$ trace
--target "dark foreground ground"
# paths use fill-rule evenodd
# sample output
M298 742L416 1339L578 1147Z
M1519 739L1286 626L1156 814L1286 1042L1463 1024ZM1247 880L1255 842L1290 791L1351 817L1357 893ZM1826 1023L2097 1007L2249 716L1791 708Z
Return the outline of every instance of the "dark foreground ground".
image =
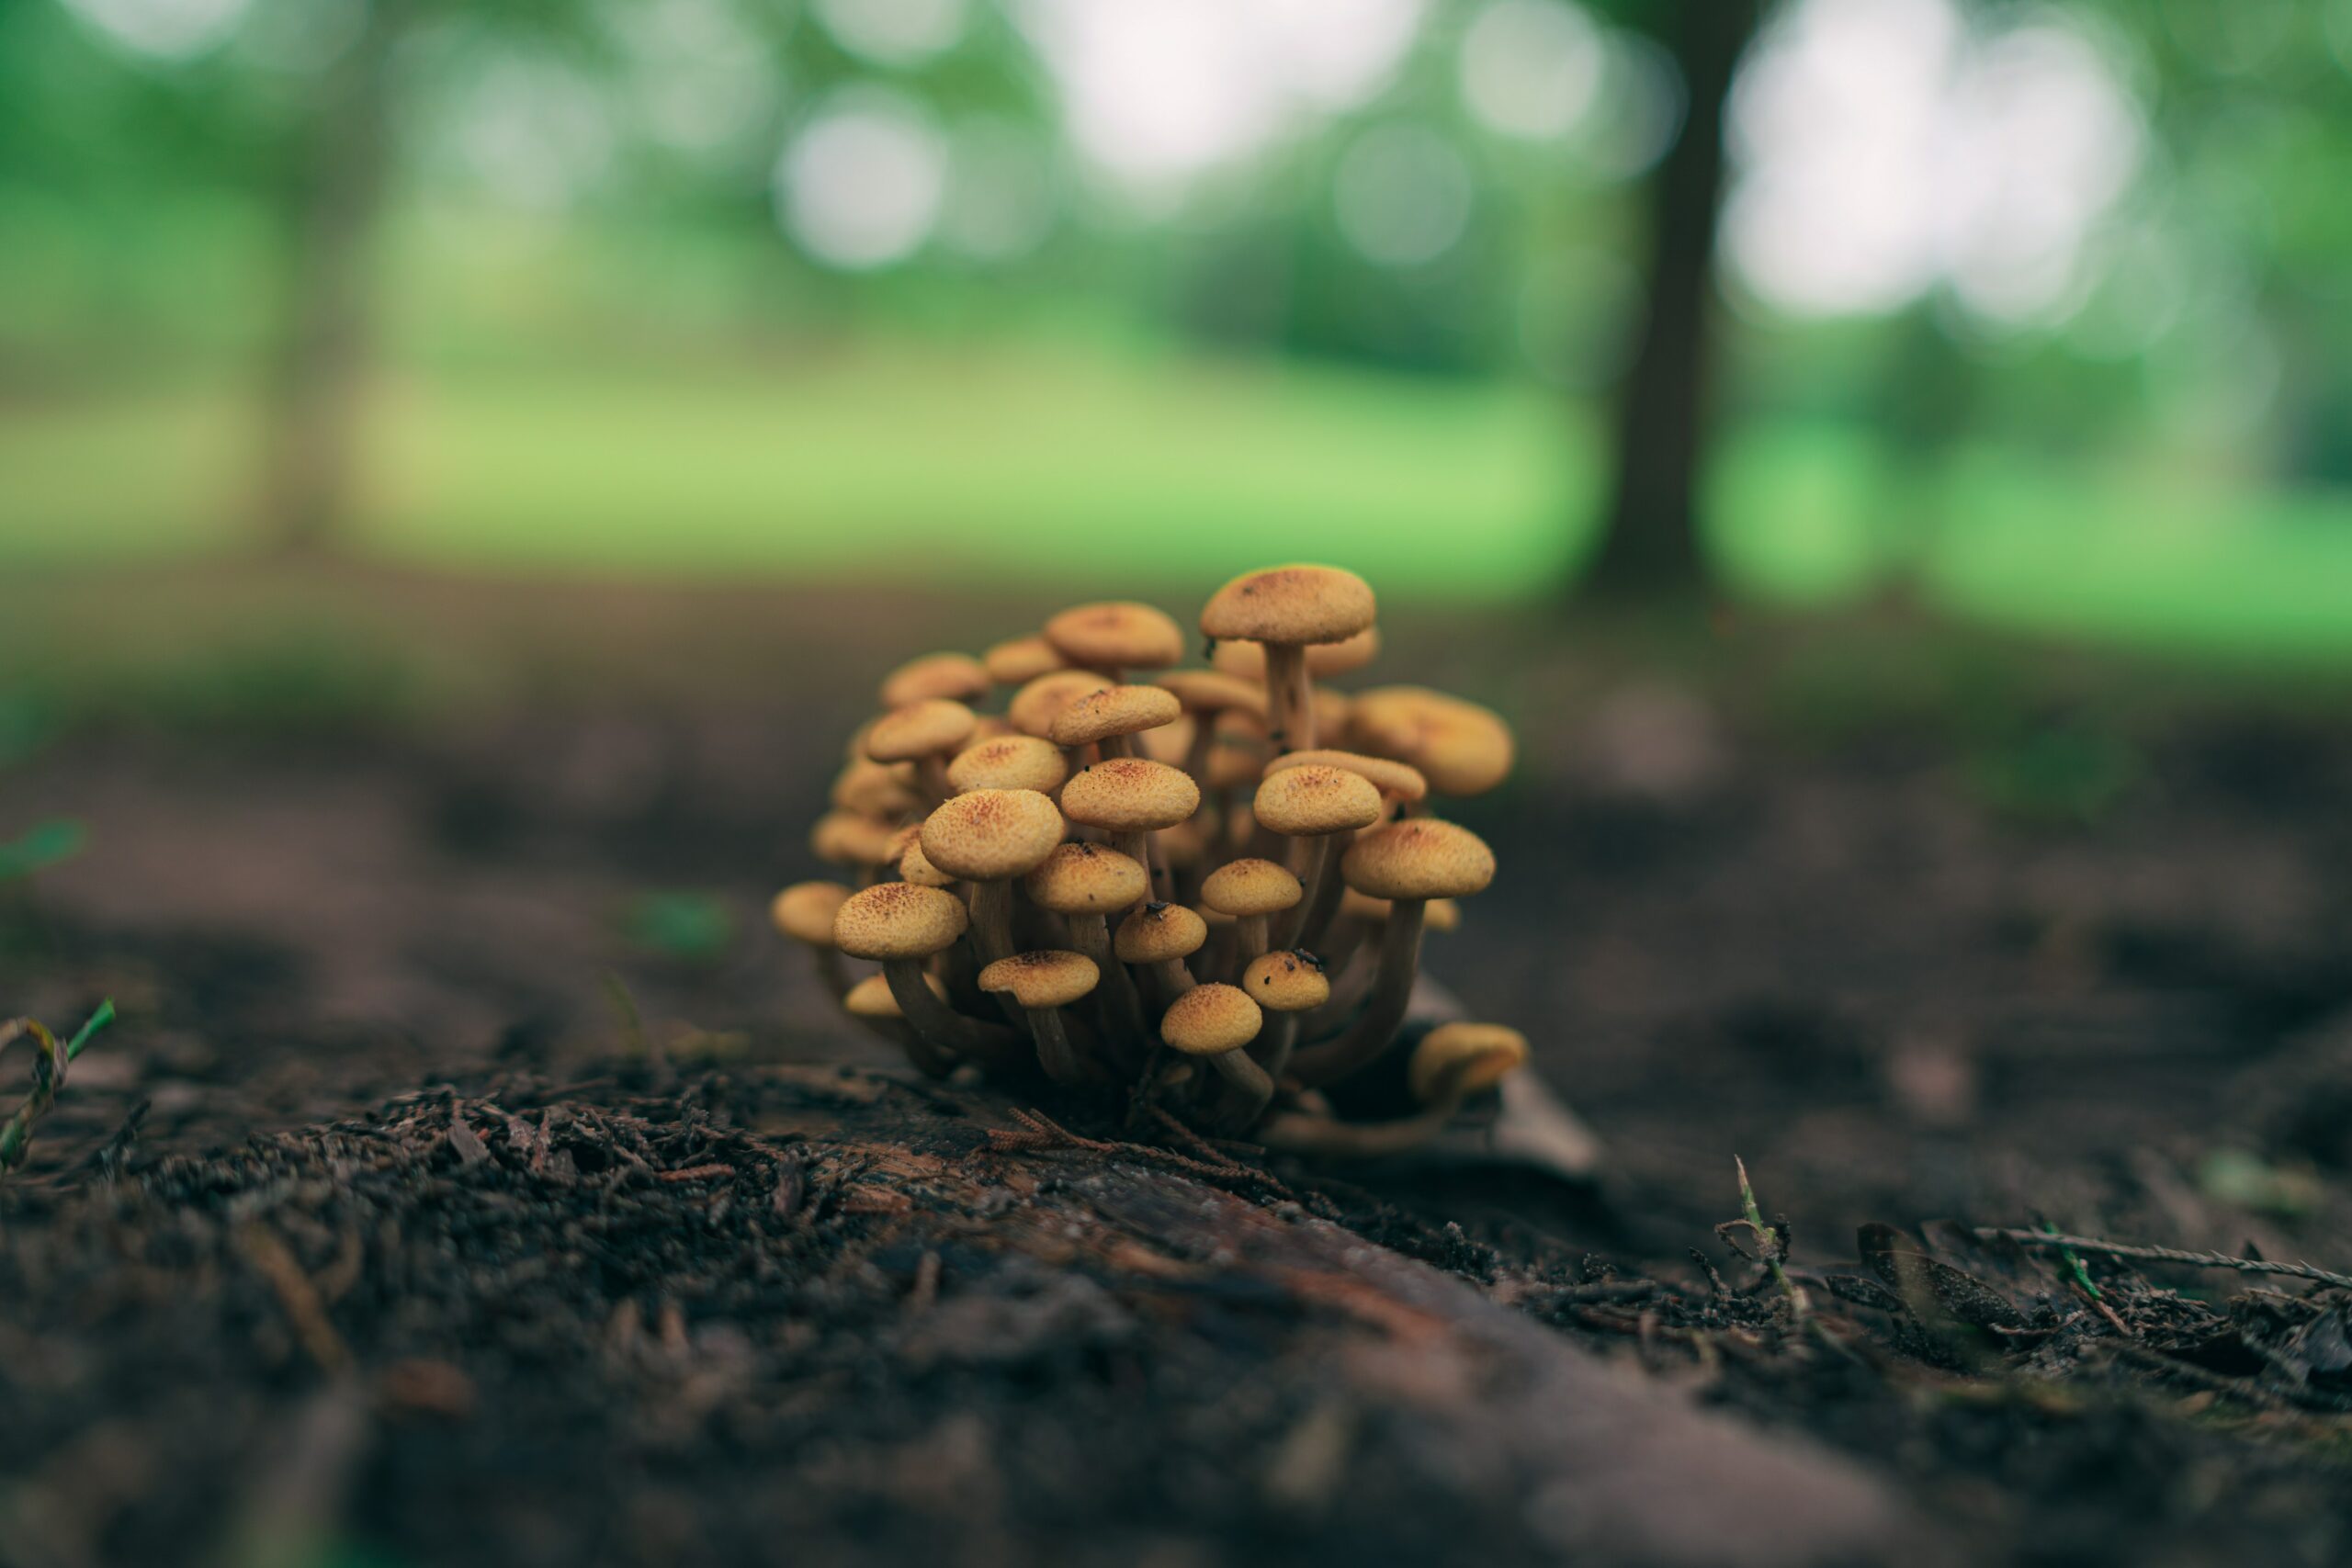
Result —
M886 1561L1151 1562L1611 1559L1781 1562L1883 1547L1977 1562L2338 1562L2352 1553L2352 1296L2287 1277L2081 1260L1973 1239L1966 1227L2049 1224L2078 1235L2352 1269L2352 735L2340 693L2279 700L2019 651L1921 648L1882 627L1802 638L1733 626L1691 643L1405 623L1382 675L1428 674L1504 705L1529 736L1523 777L1462 815L1498 847L1504 874L1430 960L1476 1012L1525 1027L1543 1074L1609 1141L1611 1171L1597 1191L1527 1175L1268 1166L1243 1151L1094 1149L998 1136L1029 1103L899 1080L759 926L873 677L899 653L1016 630L1034 605L967 625L938 606L439 598L411 584L367 599L443 663L413 678L409 650L190 633L203 649L160 677L28 664L0 775L0 832L71 813L91 834L80 857L0 893L0 1007L67 1025L108 993L124 1017L78 1065L0 1215L0 1563ZM1734 1154L1791 1229L1804 1318L1715 1232L1739 1213ZM1632 1413L1713 1408L1727 1420L1611 1446L1617 1399ZM547 651L588 631L617 650L587 672ZM1085 1106L1044 1105L1081 1137L1117 1135ZM501 682L435 683L494 653Z

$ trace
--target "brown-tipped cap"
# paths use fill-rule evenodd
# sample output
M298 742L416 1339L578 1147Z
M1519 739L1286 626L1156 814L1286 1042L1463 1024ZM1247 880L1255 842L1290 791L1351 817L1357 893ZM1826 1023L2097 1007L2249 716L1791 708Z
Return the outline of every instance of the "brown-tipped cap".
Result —
M846 1010L854 1016L868 1018L895 1019L904 1016L884 976L876 973L854 985L842 998ZM947 1000L946 989L939 979L926 973L922 976L924 983L944 1002Z
M988 964L978 975L978 985L984 992L1009 992L1023 1009L1048 1009L1066 1005L1093 991L1100 976L1095 963L1081 954L1069 951L1046 950L1020 953Z
M1427 778L1409 764L1386 758L1329 749L1310 749L1280 755L1267 763L1264 772L1267 776L1287 769L1309 765L1335 766L1364 776L1385 796L1403 801L1419 801L1428 795Z
M966 931L968 918L963 902L945 891L899 882L879 884L854 894L838 909L834 928L835 943L844 953L856 958L888 961L926 957L954 944Z
M933 863L923 851L920 840L920 824L913 826L914 840L903 847L896 863L900 877L906 882L928 887L942 888L953 886L957 879Z
M1149 903L1129 914L1114 932L1114 948L1122 963L1144 964L1185 958L1201 949L1207 938L1207 924L1195 910L1173 903Z
M881 684L879 696L885 708L895 709L929 699L943 698L969 703L988 694L994 682L980 661L962 653L944 652L925 655L908 661L890 673Z
M1070 663L1096 670L1166 668L1176 663L1183 655L1184 636L1174 620L1151 605L1132 602L1106 602L1076 606L1053 616L1042 629L1046 640Z
M1245 1046L1257 1037L1264 1022L1260 1006L1239 988L1219 982L1194 986L1176 999L1162 1017L1160 1037L1170 1049L1191 1055L1216 1055Z
M1190 818L1199 807L1199 786L1179 768L1140 759L1114 758L1080 770L1065 784L1062 797L1063 809L1072 821L1121 831L1165 829Z
M997 881L1023 875L1045 859L1061 840L1067 825L1051 799L1033 790L978 789L954 796L933 810L922 828L921 847L933 866L961 880Z
M778 893L771 902L770 916L775 928L784 936L814 946L827 948L833 946L833 919L840 906L852 891L842 884L829 881L808 881L791 885Z
M831 863L876 867L888 863L889 843L895 829L892 824L854 813L834 810L822 815L811 829L809 843L815 856Z
M1025 789L1049 794L1059 788L1069 774L1069 762L1060 749L1049 740L1028 735L1011 735L982 740L959 752L945 769L949 784L959 792L979 789Z
M1266 859L1243 857L1220 867L1206 877L1200 890L1204 903L1221 913L1237 917L1264 915L1294 908L1304 895L1301 882L1289 869Z
M1275 832L1295 836L1318 835L1365 828L1379 820L1384 809L1379 791L1362 774L1338 767L1312 764L1272 773L1259 784L1252 807L1257 821Z
M876 818L891 818L918 808L922 804L910 764L886 764L861 757L848 764L835 779L829 797L833 807Z
M1416 1097L1426 1103L1452 1095L1465 1095L1491 1088L1527 1061L1527 1041L1520 1032L1499 1024L1459 1021L1442 1024L1430 1031L1413 1049L1408 1069L1409 1085Z
M1187 712L1217 714L1233 708L1263 716L1267 700L1262 686L1256 682L1219 670L1170 671L1157 677L1152 683L1173 694ZM1218 650L1221 659L1227 646L1248 649L1259 654L1261 668L1263 652L1251 644L1221 645Z
M1116 685L1099 689L1072 701L1055 716L1048 736L1057 746L1078 747L1114 737L1129 735L1170 724L1182 714L1182 705L1172 694L1150 685Z
M1374 660L1382 647L1378 627L1371 626L1340 641L1310 645L1304 655L1310 677L1321 679L1355 671ZM1261 644L1238 640L1218 643L1212 658L1217 671L1251 682L1262 682L1266 660Z
M995 683L1017 687L1044 674L1064 668L1067 663L1042 636L1034 635L1000 641L986 650L981 660L985 671Z
M1233 580L1213 595L1200 616L1200 630L1210 638L1295 645L1337 643L1359 634L1373 625L1377 608L1373 590L1363 579L1341 569L1310 565L1289 565L1250 573Z
M972 711L959 701L932 697L896 709L876 720L865 739L867 756L879 762L903 761L953 750L965 744L978 723Z
M1145 868L1128 855L1087 841L1061 843L1023 878L1023 886L1031 898L1045 908L1062 914L1102 913L1126 908L1147 897L1149 880Z
M1509 773L1514 759L1514 741L1508 725L1490 709L1420 686L1389 686L1366 691L1354 697L1347 730L1355 748L1411 763L1426 776L1430 789L1447 796L1471 796L1491 790Z
M1080 670L1057 670L1032 679L1016 693L1008 704L1007 716L1016 729L1035 737L1048 738L1053 722L1064 708L1079 698L1103 688L1105 682L1098 673Z
M1370 896L1397 901L1464 897L1482 891L1491 881L1497 867L1492 851L1478 836L1454 824L1426 817L1397 822L1360 837L1347 851L1340 864L1347 886Z
M1297 1012L1321 1006L1329 999L1331 986L1320 961L1303 951L1271 951L1251 961L1243 974L1242 987L1263 1010L1278 1012Z

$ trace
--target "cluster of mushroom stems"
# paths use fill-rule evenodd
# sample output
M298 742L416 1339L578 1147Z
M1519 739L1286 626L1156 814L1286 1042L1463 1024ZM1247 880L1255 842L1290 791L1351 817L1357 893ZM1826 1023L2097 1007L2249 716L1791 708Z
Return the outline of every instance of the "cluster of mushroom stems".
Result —
M820 976L849 1010L935 1077L968 1065L996 1078L1043 1076L1072 1090L1122 1090L1214 1130L1301 1153L1368 1156L1417 1147L1525 1060L1525 1040L1503 1025L1448 1021L1426 1032L1395 1062L1426 931L1453 929L1460 900L1488 886L1496 858L1476 833L1431 815L1432 796L1474 796L1501 782L1514 756L1510 728L1489 709L1416 685L1340 693L1321 682L1366 666L1380 651L1373 590L1352 572L1290 565L1246 574L1217 591L1199 618L1209 667L1179 669L1188 640L1173 618L1137 602L1084 604L980 656L933 653L903 664L882 682L882 713L858 729L810 847L853 879L796 883L774 900L775 926L813 951ZM1375 1121L1335 1111L1332 1089L1358 1074L1400 1066L1412 1111ZM844 959L880 965L854 980Z

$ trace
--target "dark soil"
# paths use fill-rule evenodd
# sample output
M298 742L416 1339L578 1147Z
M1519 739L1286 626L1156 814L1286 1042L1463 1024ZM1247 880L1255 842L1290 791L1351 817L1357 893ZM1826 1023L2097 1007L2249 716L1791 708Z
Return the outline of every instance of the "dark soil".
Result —
M64 812L88 823L88 852L0 896L0 1006L70 1028L104 994L123 1016L78 1063L0 1212L0 1562L1121 1562L1552 1560L1569 1549L1538 1507L1508 1506L1420 1440L1393 1365L1369 1402L1363 1347L1329 1336L1330 1308L1248 1277L1046 1244L1051 1226L991 1217L1104 1165L1178 1174L1281 1215L1321 1214L1442 1270L1675 1395L1852 1456L1969 1562L2324 1562L2352 1559L2352 1293L2290 1278L2028 1252L1967 1227L2025 1227L2352 1269L2352 729L2275 706L2147 697L2156 679L2010 676L1988 704L1972 665L1914 692L1779 650L1771 672L1649 674L1509 635L1485 667L1429 627L1440 675L1499 697L1531 737L1523 777L1461 815L1498 846L1505 874L1430 961L1476 1013L1526 1027L1544 1075L1608 1140L1612 1165L1597 1191L1532 1174L1365 1168L990 1145L1014 1102L838 1066L888 1066L759 924L765 895L807 867L797 846L880 648L842 691L679 705L632 698L493 705L471 718L314 730L108 720L65 729L0 775L0 831ZM1787 1216L1804 1315L1716 1230L1739 1216L1738 1155L1767 1217ZM1045 1106L1082 1135L1119 1135L1085 1106ZM1673 1476L1629 1478L1674 1507Z

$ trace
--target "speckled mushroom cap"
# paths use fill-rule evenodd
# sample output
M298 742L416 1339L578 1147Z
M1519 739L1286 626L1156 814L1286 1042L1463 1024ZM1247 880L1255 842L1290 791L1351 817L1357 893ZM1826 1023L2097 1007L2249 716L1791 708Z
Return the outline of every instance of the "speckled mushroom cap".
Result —
M1209 928L1199 913L1180 904L1150 903L1132 912L1120 924L1114 937L1114 952L1122 963L1143 964L1184 959L1199 950L1205 942Z
M1172 723L1183 712L1176 695L1153 685L1120 685L1101 688L1080 697L1064 707L1053 719L1048 737L1058 747L1079 747L1114 737L1134 734Z
M1047 1009L1066 1005L1093 991L1100 975L1094 963L1080 953L1066 951L1044 950L1021 953L989 964L980 971L978 982L983 992L1009 992L1023 1009Z
M1366 691L1355 696L1346 728L1355 748L1410 763L1426 775L1430 787L1438 794L1458 797L1481 795L1501 782L1512 767L1515 749L1510 729L1496 713L1477 705L1419 686L1389 686Z
M1152 683L1173 694L1187 712L1216 713L1236 708L1263 716L1266 701L1263 687L1259 682L1218 670L1170 671L1155 678ZM1262 671L1262 651L1249 644L1232 644L1258 652Z
M1075 606L1050 618L1042 630L1047 643L1071 663L1095 670L1166 668L1176 663L1184 654L1184 636L1174 619L1152 606L1136 602L1104 602Z
M1063 842L1025 875L1023 886L1031 898L1045 908L1062 914L1105 913L1126 908L1143 899L1149 889L1146 868L1126 854L1089 841Z
M833 944L833 920L840 905L850 896L851 890L842 884L829 881L808 881L792 885L780 891L770 903L770 917L775 927L783 936L815 946L831 948Z
M983 669L997 684L1019 686L1041 675L1064 668L1067 663L1042 636L1033 635L1001 641L986 649L982 657Z
M1409 764L1390 759L1330 749L1308 749L1281 755L1267 762L1263 773L1268 776L1283 770L1308 765L1338 767L1360 774L1371 782L1383 795L1396 800L1418 801L1428 795L1427 778Z
M820 859L836 864L876 866L887 863L890 838L896 829L892 824L854 813L831 810L820 817L812 828L809 840L812 852Z
M880 699L885 708L895 709L928 699L944 698L969 703L988 694L994 682L980 661L962 653L943 652L924 655L905 662L885 678L880 688Z
M1271 773L1259 785L1252 806L1257 822L1276 832L1295 836L1320 835L1365 828L1379 820L1384 811L1380 793L1371 781L1354 771L1326 765L1311 764Z
M1519 1031L1493 1023L1459 1021L1443 1023L1430 1030L1414 1047L1407 1071L1413 1094L1423 1102L1432 1102L1449 1093L1472 1094L1492 1087L1527 1061L1527 1041Z
M1064 784L1061 807L1072 821L1119 831L1156 829L1170 827L1190 818L1199 807L1199 786L1180 769L1143 759L1113 758L1080 770Z
M1241 979L1242 989L1266 1011L1297 1012L1321 1006L1329 999L1331 987L1321 962L1301 950L1268 952L1249 964Z
M862 757L850 762L835 778L829 797L833 807L876 818L890 818L918 808L922 802L910 765L904 763L886 764Z
M835 945L850 956L884 962L924 957L953 945L966 931L969 919L963 902L945 891L899 882L879 884L852 895L837 910L834 926Z
M876 973L854 985L842 998L846 1010L855 1017L895 1019L904 1016L884 976ZM928 974L922 976L928 987L944 1003L948 998L944 987L939 979Z
M1338 643L1363 632L1374 623L1377 604L1372 589L1362 578L1339 568L1296 564L1255 571L1232 580L1213 595L1200 616L1200 631L1219 643L1228 639L1290 645Z
M1303 896L1302 883L1286 868L1267 859L1250 857L1235 860L1209 874L1201 886L1202 901L1220 913L1238 917L1266 915L1294 908Z
M1497 867L1492 851L1478 836L1457 825L1429 818L1415 818L1394 823L1359 838L1346 852L1340 865L1347 885L1366 895L1396 901L1456 897L1481 892L1491 881Z
M976 716L964 704L946 698L928 698L897 708L878 718L866 735L866 755L882 763L910 761L958 749L971 736L977 723Z
M896 863L900 877L910 883L928 887L944 888L953 886L957 879L933 863L923 851L920 840L920 824L913 828L915 839L903 848Z
M1106 683L1101 675L1088 671L1064 669L1046 672L1026 682L1010 700L1006 716L1017 730L1035 737L1048 738L1054 720L1066 706L1080 697L1103 688Z
M1309 675L1317 680L1352 671L1373 661L1381 649L1380 634L1376 626L1368 627L1340 641L1313 645L1306 650L1306 663ZM1256 642L1236 640L1218 643L1211 659L1217 671L1252 682L1263 681L1265 661L1263 647Z
M1033 790L977 789L952 797L933 810L922 828L921 847L933 866L959 879L994 882L1022 875L1043 861L1061 840L1066 828L1061 813L1045 795Z
M1264 1023L1261 1007L1238 987L1220 983L1207 983L1193 987L1176 998L1162 1017L1160 1037L1170 1049L1191 1055L1216 1055L1245 1046L1257 1037Z
M1025 789L1049 794L1059 788L1069 774L1069 762L1061 749L1047 739L1027 735L1010 735L979 741L958 753L945 769L949 784L959 792L986 788Z

